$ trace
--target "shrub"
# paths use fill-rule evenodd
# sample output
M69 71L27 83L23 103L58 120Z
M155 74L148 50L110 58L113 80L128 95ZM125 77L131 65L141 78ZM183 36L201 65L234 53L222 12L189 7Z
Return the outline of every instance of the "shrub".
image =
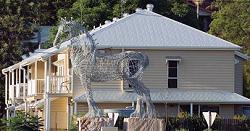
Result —
M29 115L31 114L26 114L22 112L17 112L15 117L12 117L8 119L9 120L3 119L1 120L4 125L4 126L1 127L1 130L16 131L39 131L41 126L43 126L42 123L41 117L35 116Z
M236 114L238 115L234 115L233 119L245 121L243 120L247 120L247 116L246 115L242 115Z
M192 117L186 113L179 113L177 118L168 118L167 123L167 130L170 131L181 130L198 131L206 129L206 123L203 117L194 116Z

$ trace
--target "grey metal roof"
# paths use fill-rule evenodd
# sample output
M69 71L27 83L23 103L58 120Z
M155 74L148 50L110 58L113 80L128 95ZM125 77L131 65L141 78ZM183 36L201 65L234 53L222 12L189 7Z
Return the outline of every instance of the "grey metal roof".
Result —
M177 89L168 89L164 88L166 89L155 89L151 90L150 94L153 101L156 102L163 103L161 102L172 103L208 103L227 104L250 104L250 99L247 98L240 95L239 94L226 91L218 90L207 90ZM101 90L94 90L93 96L94 96L95 101L99 103L103 102L124 103L129 103L133 101L136 101L137 95L136 93L132 92L123 92L119 90L103 89ZM86 98L85 95L83 95L78 97L74 98L75 101L80 102L86 102Z
M165 49L203 49L230 49L235 50L240 49L240 46L234 44L214 36L191 27L181 23L168 18L147 10L139 10L139 11L115 21L106 24L91 31L91 34L95 35L93 36L99 44L98 47L113 48L136 48Z

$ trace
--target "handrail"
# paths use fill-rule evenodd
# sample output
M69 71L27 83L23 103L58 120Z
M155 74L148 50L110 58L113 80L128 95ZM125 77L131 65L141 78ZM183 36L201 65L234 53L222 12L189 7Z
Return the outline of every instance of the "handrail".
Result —
M71 93L71 88L70 84L71 76L54 76L56 75L50 77L50 88L49 86L50 93Z

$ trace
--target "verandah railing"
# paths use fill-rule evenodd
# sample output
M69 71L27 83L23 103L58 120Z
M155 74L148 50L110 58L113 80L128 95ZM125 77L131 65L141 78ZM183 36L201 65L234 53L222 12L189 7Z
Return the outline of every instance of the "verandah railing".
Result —
M44 79L32 79L34 80L29 80L28 83L28 88L27 95L30 96L36 95L39 94L43 94L44 92Z
M69 76L51 76L50 79L50 84L49 89L50 93L71 93L71 82L70 84L71 77Z

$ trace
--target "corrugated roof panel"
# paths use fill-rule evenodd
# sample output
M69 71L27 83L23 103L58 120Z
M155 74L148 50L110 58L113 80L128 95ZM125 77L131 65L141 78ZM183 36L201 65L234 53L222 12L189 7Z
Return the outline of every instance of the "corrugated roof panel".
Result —
M215 49L239 49L239 46L206 33L183 24L168 18L147 10L143 10L138 12L137 12L110 24L106 26L91 31L97 41L101 47L114 48L172 48L170 49L177 48L182 48Z
M153 101L155 102L166 103L164 102L171 103L177 103L175 102L188 103L192 102L195 103L208 103L229 104L250 104L250 99L249 99L238 94L226 91L218 90L191 90L193 89L188 90L182 89L168 89L164 88L166 89L155 89L151 90L150 94ZM105 89L101 90L94 90L93 93L94 98L96 102L114 102L125 103L129 103L133 101L136 101L137 97L137 94L133 92L123 92L119 90L110 90ZM87 96L84 95L74 98L76 102L86 102L86 97Z

